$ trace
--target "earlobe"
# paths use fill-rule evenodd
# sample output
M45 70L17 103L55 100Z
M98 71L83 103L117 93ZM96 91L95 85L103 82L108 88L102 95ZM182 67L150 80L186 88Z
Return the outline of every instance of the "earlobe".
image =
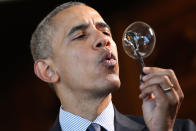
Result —
M56 83L58 81L59 77L57 73L58 72L53 71L53 70L50 66L48 62L45 60L37 60L34 64L34 71L37 77L44 81L48 83Z

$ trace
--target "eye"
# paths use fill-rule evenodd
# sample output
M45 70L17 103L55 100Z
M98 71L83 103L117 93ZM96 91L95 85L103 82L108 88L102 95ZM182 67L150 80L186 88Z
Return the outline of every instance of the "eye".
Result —
M109 32L104 31L103 34L108 35L106 36L111 36L111 33Z
M82 34L80 35L75 37L73 40L78 40L83 38L87 35L83 34Z

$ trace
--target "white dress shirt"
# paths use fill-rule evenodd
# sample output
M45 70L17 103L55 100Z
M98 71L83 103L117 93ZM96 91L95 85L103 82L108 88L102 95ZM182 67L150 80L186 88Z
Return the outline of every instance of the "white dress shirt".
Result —
M112 102L110 102L106 108L104 110L93 122L79 116L66 111L61 108L63 107L60 107L59 120L62 131L86 131L86 130L91 123L96 123L100 125L106 129L108 131L114 131L114 108Z

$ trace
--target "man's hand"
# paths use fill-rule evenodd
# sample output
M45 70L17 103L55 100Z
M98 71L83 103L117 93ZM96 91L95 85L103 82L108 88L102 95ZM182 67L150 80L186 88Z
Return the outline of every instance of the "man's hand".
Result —
M177 79L173 71L168 69L164 69L152 67L143 67L143 72L147 75L143 76L141 86L140 84L141 94L138 96L143 100L143 104L142 106L145 123L146 123L150 131L172 131L176 117L178 111L184 97L184 95L179 84ZM167 88L171 88L171 90L167 91L163 91L169 89Z

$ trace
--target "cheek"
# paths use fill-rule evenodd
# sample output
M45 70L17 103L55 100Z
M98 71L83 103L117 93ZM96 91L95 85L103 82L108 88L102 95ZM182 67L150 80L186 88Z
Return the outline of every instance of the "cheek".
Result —
M117 48L116 45L116 44L112 38L111 42L111 46L115 48Z
M81 49L76 51L76 48L73 52L73 49L71 52L71 50L67 52L62 55L61 54L61 59L59 59L59 62L62 64L59 64L59 71L63 78L64 77L68 78L77 79L79 76L80 78L81 79L85 79L86 76L88 76L92 69L93 68L92 63L93 63L92 60L93 60L92 55L89 55L87 51L81 50Z
M64 66L65 66L67 71L70 71L74 73L77 72L75 73L79 73L79 72L83 67L86 62L85 61L83 58L84 58L84 54L82 52L78 51L77 52L75 51L71 51L73 52L69 52L69 55L68 53L66 57L65 55Z
M113 42L115 41L111 42L111 47L113 51L114 54L115 52L115 55L117 58L118 61L118 55L117 46L115 42Z
M76 87L81 86L85 88L92 86L92 85L97 78L96 68L96 64L94 56L92 53L85 51L81 51L81 50L77 52L73 52L69 53L69 57L66 57L64 62L64 66L61 67L60 75L62 82L68 85Z

